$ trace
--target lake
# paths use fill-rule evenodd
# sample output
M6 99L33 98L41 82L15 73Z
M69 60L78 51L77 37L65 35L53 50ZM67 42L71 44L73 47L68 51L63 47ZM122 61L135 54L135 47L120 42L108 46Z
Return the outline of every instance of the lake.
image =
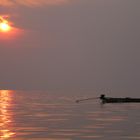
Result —
M62 93L42 91L21 91L1 90L0 93L0 140L94 140L136 140L140 139L140 104L109 104L101 105L98 100L86 101L78 104L74 101L79 98L94 97L94 95L83 93Z

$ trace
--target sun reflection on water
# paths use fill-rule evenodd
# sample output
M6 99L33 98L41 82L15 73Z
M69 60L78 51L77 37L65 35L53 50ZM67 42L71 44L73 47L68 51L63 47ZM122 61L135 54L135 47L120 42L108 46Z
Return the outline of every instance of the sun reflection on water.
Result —
M0 139L3 140L8 139L6 138L11 138L15 133L10 130L10 123L12 120L9 110L8 110L11 105L11 95L12 91L10 90L0 90Z

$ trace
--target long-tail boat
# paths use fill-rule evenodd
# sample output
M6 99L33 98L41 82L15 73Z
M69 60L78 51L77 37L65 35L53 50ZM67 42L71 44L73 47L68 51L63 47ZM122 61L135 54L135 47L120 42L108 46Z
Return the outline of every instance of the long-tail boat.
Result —
M103 94L98 98L100 98L103 104L108 103L140 103L140 98L132 98L128 97L122 98L117 98L107 97Z

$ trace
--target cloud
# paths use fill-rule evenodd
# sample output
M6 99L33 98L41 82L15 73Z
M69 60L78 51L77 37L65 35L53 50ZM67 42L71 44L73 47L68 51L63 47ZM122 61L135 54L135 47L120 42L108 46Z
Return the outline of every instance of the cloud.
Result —
M14 7L19 6L34 7L38 7L48 5L57 5L65 3L66 3L70 0L4 0L0 1L0 6L8 7L11 6L9 7L16 6Z

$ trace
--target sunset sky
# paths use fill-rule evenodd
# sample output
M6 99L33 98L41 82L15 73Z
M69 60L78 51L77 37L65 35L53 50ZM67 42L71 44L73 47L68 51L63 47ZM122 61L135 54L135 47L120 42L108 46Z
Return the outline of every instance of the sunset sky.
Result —
M50 90L62 89L67 90L105 90L107 89L113 92L126 93L132 94L135 93L139 96L140 88L139 84L140 82L140 5L140 0L13 0L15 1L7 0L0 1L0 19L3 18L9 23L12 28L12 31L4 32L0 31L0 89L27 89Z

